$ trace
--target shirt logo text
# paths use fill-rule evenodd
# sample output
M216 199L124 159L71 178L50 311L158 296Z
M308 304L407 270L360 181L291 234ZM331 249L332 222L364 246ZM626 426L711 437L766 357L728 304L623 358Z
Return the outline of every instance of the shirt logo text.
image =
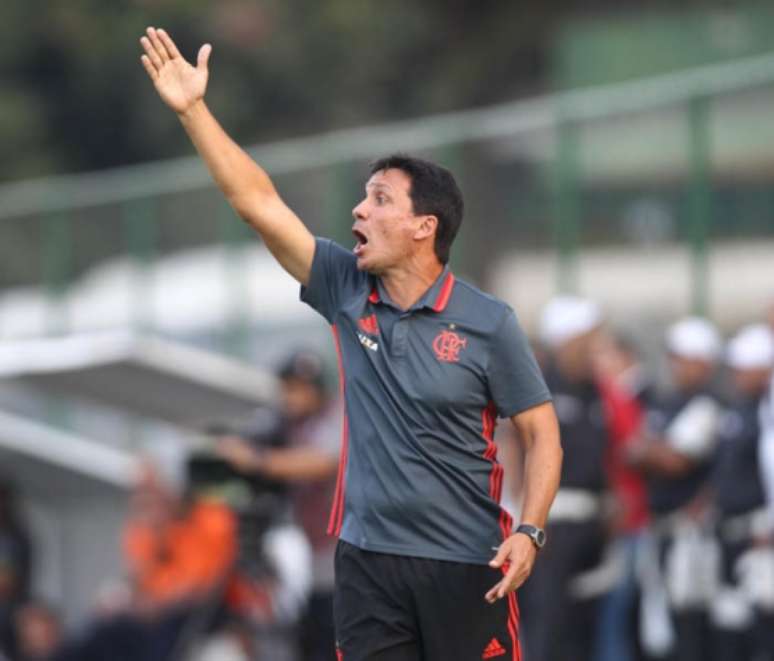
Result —
M375 352L378 351L378 343L368 337L362 333L358 332L357 335L359 340L361 344L370 350Z

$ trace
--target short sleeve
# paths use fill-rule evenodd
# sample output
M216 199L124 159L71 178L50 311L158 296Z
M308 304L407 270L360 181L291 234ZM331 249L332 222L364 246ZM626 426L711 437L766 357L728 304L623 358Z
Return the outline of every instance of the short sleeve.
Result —
M300 299L318 312L330 323L334 323L334 318L342 303L355 294L366 285L367 275L357 269L356 259L353 254L331 240L317 237L315 251L308 285L301 286Z
M490 393L500 417L510 417L539 404L551 400L551 396L540 369L524 333L520 327L513 311L509 308L493 338L487 371Z

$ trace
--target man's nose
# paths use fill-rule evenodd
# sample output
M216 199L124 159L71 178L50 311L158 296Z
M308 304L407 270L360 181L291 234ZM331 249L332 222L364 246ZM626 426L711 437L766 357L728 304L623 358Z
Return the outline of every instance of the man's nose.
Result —
M365 206L365 202L360 202L357 206L353 208L352 213L353 217L357 220L364 220L366 217Z

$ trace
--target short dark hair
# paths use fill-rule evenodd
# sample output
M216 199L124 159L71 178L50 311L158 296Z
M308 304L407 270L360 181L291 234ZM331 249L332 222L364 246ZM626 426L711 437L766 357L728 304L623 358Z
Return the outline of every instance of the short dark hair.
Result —
M445 168L429 161L398 153L377 160L371 164L369 174L390 169L399 169L409 176L411 183L409 194L412 201L414 213L418 215L434 215L438 220L434 248L438 260L443 264L448 263L451 246L459 230L464 212L463 196L451 172Z

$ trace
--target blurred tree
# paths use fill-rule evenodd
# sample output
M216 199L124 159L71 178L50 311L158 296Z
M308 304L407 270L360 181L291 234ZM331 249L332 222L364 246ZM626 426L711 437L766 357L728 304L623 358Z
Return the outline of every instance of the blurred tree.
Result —
M67 171L89 170L167 156L188 150L182 133L157 101L139 65L138 38L146 24L164 25L173 35L189 58L204 40L214 43L209 101L228 128L242 141L249 142L337 127L452 109L508 98L522 89L534 87L540 75L533 24L551 11L519 12L504 3L482 3L463 0L416 2L401 0L385 3L374 0L329 0L325 2L227 0L217 3L186 0L150 0L42 2L38 0L6 0L0 11L0 52L3 64L3 84L0 93L0 142L9 147L0 154L0 180Z
M240 142L252 142L327 129L481 105L543 90L546 84L552 35L563 20L616 8L670 6L665 0L605 0L547 3L534 0L519 3L481 2L477 0L395 0L387 3L374 0L262 0L221 0L218 4L201 0L4 0L0 5L0 145L0 181L59 172L98 169L189 152L183 133L161 107L139 64L138 38L147 24L166 26L190 59L205 40L214 44L209 100L219 117Z

